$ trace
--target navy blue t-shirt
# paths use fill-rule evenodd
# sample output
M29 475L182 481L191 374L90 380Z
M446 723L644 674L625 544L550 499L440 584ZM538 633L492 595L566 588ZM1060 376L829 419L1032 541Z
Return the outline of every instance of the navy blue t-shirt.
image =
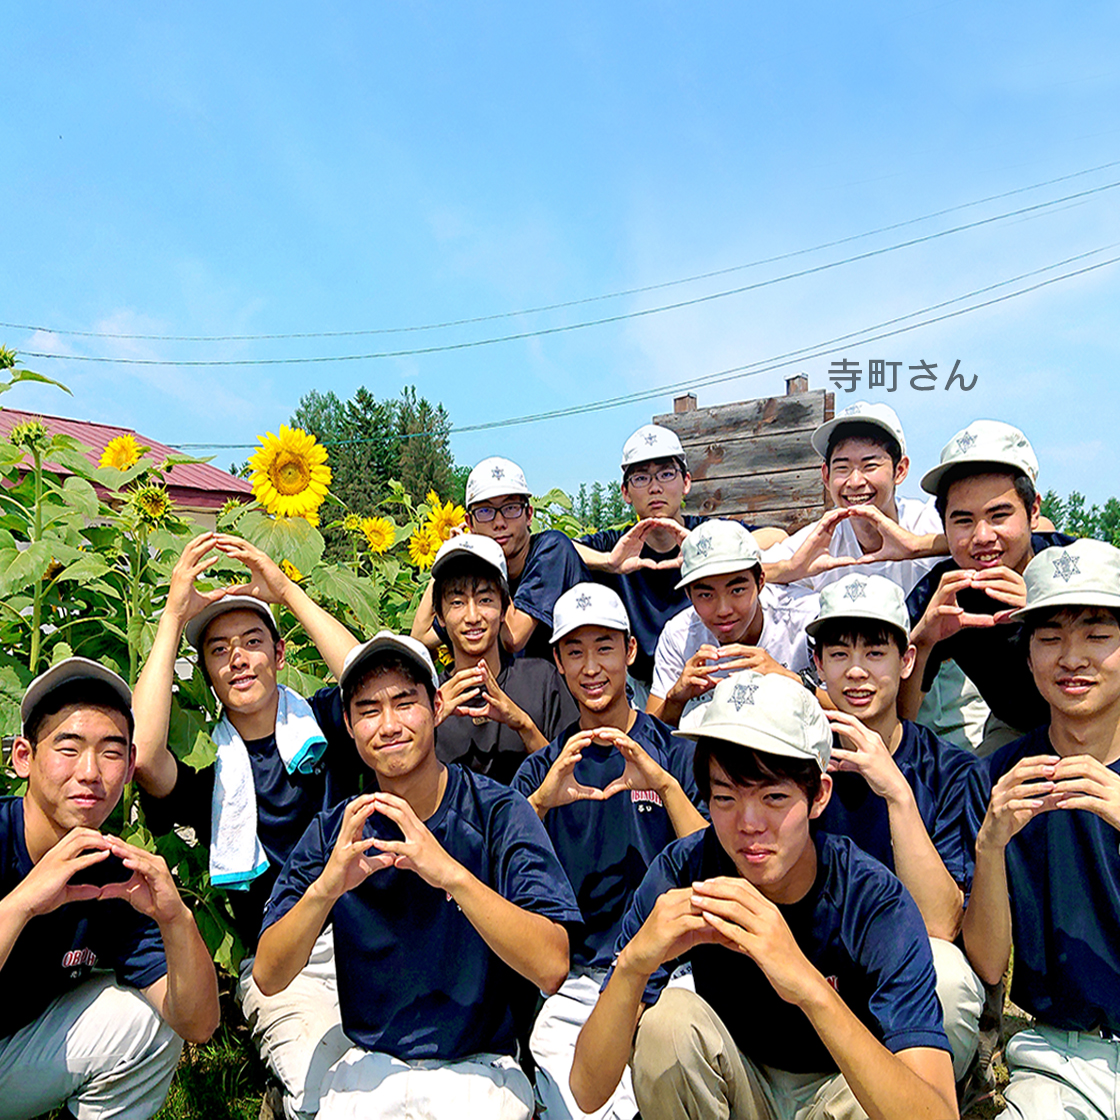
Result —
M576 893L585 924L571 939L571 967L607 969L611 962L622 916L654 857L677 837L661 799L652 791L622 791L606 801L584 800L550 810L544 817L544 826ZM675 777L694 804L701 803L692 770L693 742L674 736L672 727L641 711L629 733L659 765ZM594 744L584 749L573 773L576 781L601 790L622 775L626 763L621 753L612 746ZM577 720L546 747L525 759L513 780L513 788L527 796L537 790L568 740L581 729Z
M367 789L377 789L376 777L363 763L345 726L339 689L334 686L319 690L308 701L328 744L317 766L309 773L288 773L277 750L274 736L245 742L252 771L257 802L258 836L269 859L269 869L253 881L248 889L227 891L239 937L251 953L260 931L261 915L279 871L315 814ZM141 790L141 803L147 824L155 834L166 833L179 825L193 828L201 844L210 847L214 780L214 765L196 771L177 759L177 782L166 797L156 798Z
M329 917L333 925L341 1018L346 1035L359 1047L405 1059L455 1060L477 1052L515 1053L515 1021L510 1001L523 979L496 955L447 893L428 885L416 872L391 867L379 870L336 902ZM464 767L450 766L442 802L425 824L444 850L496 893L523 908L562 923L578 923L580 917L572 890L536 814L521 795ZM325 868L342 825L345 804L316 816L297 845L278 880L264 916L262 932L290 910ZM402 832L388 818L376 813L364 825L363 836L399 840Z
M472 716L448 715L436 730L436 754L443 763L458 763L508 785L527 754L524 743L517 731L495 719L485 719L478 725ZM504 655L496 683L510 700L525 712L545 737L550 738L562 727L578 716L578 707L553 664L538 658L511 658ZM451 668L441 675L441 684L455 674Z
M931 649L921 687L928 693L943 661L953 659L975 685L993 713L1010 726L1025 731L1049 722L1049 709L1038 692L1026 663L1025 654L1014 647L1012 640L1018 628L1010 623L988 628L966 628L938 643ZM912 628L920 621L945 574L960 569L954 560L948 559L937 564L917 583L906 599ZM957 595L957 603L966 613L992 615L1009 609L1009 605L976 589L966 588ZM1031 545L1035 555L1049 547L1069 545L1074 539L1060 533L1048 532L1031 534Z
M1103 1027L1120 1035L1120 832L1086 809L1041 812L1012 838L1005 851L1011 911L1014 965L1010 995L1016 1004L1046 1024L1062 1030L1087 1030ZM1024 758L1055 754L1047 726L1036 729L993 754L973 773L966 810L969 841L973 849L995 782ZM1120 775L1120 760L1108 768Z
M528 553L520 576L509 578L513 606L536 619L538 623L521 655L552 661L551 641L554 606L558 598L572 586L589 579L589 575L570 538L558 530L547 530L531 535Z
M929 940L917 906L894 875L844 837L824 836L817 838L818 866L816 881L802 900L779 908L800 949L871 1032L891 1053L918 1046L949 1050L938 999ZM830 1073L838 1068L804 1012L779 996L759 966L747 956L716 945L698 945L684 956L692 963L696 992L712 1006L744 1055L754 1062L795 1073ZM735 866L720 844L713 827L673 842L650 867L624 918L617 946L618 952L635 936L663 892L720 876L738 876ZM670 976L668 966L652 975L642 1000L648 1005L657 1001Z
M893 758L913 791L921 819L950 876L967 892L971 883L974 863L972 846L963 843L963 817L969 774L980 764L976 756L936 736L929 728L909 721L902 721L903 735ZM834 772L832 797L816 824L816 832L847 836L891 871L895 870L887 801L873 792L865 778L855 771Z
M168 972L159 926L121 899L69 903L51 912L31 919L21 932L0 971L0 1038L7 1038L39 1017L54 999L88 979L94 969L111 969L121 985L144 990ZM0 799L0 897L5 897L32 871L33 865L25 843L23 798L8 797Z

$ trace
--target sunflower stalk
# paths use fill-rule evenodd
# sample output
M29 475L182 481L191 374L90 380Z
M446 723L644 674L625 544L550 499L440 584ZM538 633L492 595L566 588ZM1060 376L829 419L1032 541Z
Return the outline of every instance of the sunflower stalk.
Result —
M43 604L45 577L41 577L34 584L29 668L33 674L37 674L41 643L42 608ZM34 494L33 517L30 536L32 544L38 543L42 533L42 501L43 493L42 460L41 452L38 446L32 446L31 451L33 460Z

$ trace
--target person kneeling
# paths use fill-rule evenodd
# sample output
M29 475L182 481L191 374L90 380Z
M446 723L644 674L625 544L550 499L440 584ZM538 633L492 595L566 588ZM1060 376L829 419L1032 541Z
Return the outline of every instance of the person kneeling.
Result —
M708 794L713 827L671 843L650 868L623 922L615 966L577 1044L570 1086L582 1109L592 1110L611 1092L629 1061L642 1120L691 1116L774 1118L835 1116L940 1119L957 1116L951 1061L937 998L931 953L918 908L895 877L842 836L811 837L810 824L829 802L831 729L817 702L795 681L745 670L721 682L689 736L697 739L695 767L702 794ZM666 987L669 963L683 957L692 961L695 992Z
M463 767L443 765L436 756L434 730L443 706L430 656L419 641L383 632L348 654L340 679L345 716L362 759L377 775L380 792L362 795L317 816L297 844L277 881L265 913L253 978L266 995L283 989L302 968L327 920L333 922L341 1022L354 1047L332 1066L324 1080L319 1117L330 1118L396 1114L408 1102L409 1116L531 1117L532 1087L514 1059L516 1026L512 1005L524 978L545 992L556 992L569 971L567 924L580 921L574 896L536 815L521 795Z
M22 734L14 740L11 764L28 786L25 795L0 799L0 981L5 996L0 1009L0 1118L17 1120L66 1105L68 1115L143 1120L157 1112L166 1096L185 1039L200 1043L208 1039L219 1022L217 979L210 955L163 859L99 830L119 801L135 763L130 690L121 678L95 661L69 657L31 683L21 703Z

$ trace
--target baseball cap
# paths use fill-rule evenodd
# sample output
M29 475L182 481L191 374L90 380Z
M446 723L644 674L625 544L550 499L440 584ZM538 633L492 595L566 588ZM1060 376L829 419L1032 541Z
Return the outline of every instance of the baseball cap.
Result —
M1120 609L1120 550L1104 542L1091 539L1080 539L1068 546L1047 548L1039 552L1029 563L1024 572L1026 587L1026 605L1011 615L1012 621L1020 621L1033 611L1066 607L1102 606Z
M711 519L690 531L681 546L681 580L675 585L678 590L703 577L727 574L762 566L761 551L752 534L739 522L723 519Z
M816 700L801 683L779 674L761 674L751 670L742 670L720 681L713 691L711 700L686 714L677 735L689 739L714 738L767 753L816 761L822 772L827 769L832 743L832 730L827 718Z
M531 496L523 471L518 465L507 459L499 457L491 457L483 460L475 466L468 477L465 494L465 503L469 511L473 505L491 498L506 495L520 495Z
M573 586L558 598L553 609L553 631L550 643L554 644L573 630L586 625L594 625L630 633L630 622L621 598L611 589L596 583L582 582Z
M942 450L939 464L922 477L920 485L927 493L936 494L943 475L953 467L963 464L989 464L1007 467L1025 474L1033 483L1037 481L1038 461L1030 443L1019 429L1000 421L980 419L973 422L953 437Z
M92 680L108 686L117 696L125 710L131 712L132 697L130 687L116 672L95 661L81 657L70 657L59 662L35 678L27 688L20 705L21 722L25 726L36 707L52 692L64 684L74 680Z
M896 582L879 575L852 574L828 585L820 593L820 609L817 617L805 627L807 635L814 638L822 624L833 619L864 619L882 622L902 632L905 642L909 643L910 621L902 589Z
M830 438L835 430L847 424L859 423L870 424L881 428L899 442L902 455L906 455L906 443L901 423L895 411L888 405L876 402L855 402L842 410L831 419L818 427L811 436L811 445L822 458L826 458Z
M431 578L436 579L443 569L466 556L473 556L494 570L500 581L503 588L508 592L508 569L505 556L500 545L493 539L480 534L466 533L451 538L442 544L436 555L431 568Z
M687 470L687 462L683 447L677 434L671 430L662 426L650 424L641 427L628 438L623 448L621 467L623 471L637 464L663 459L676 458L682 462Z
M383 629L366 642L351 649L347 655L339 679L339 686L345 698L348 686L381 655L387 653L397 654L411 661L431 683L434 689L439 689L439 680L428 650L421 642L407 635L400 635Z
M255 597L244 595L230 595L208 605L187 623L184 633L189 644L199 651L207 627L215 619L233 610L249 610L260 616L267 626L275 642L280 641L280 634L275 620L268 604Z

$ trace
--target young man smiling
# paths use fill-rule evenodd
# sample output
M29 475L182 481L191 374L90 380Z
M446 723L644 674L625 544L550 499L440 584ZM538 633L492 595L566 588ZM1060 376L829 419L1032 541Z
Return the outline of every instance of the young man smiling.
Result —
M470 532L453 538L442 545L432 566L433 601L437 619L447 636L455 661L440 683L445 714L437 730L437 754L443 763L457 762L508 785L526 755L544 747L553 735L576 716L576 707L554 666L538 658L512 658L500 643L500 628L510 601L505 556L495 540Z
M682 545L679 587L687 594L692 606L669 621L658 640L653 681L646 710L676 727L684 713L709 697L718 680L742 668L781 673L796 679L811 663L804 634L806 625L817 615L817 594L798 587L776 589L765 584L760 550L752 534L738 522L712 519L690 532Z
M973 859L963 839L964 802L969 776L979 764L974 755L941 739L924 727L897 717L899 683L911 672L915 653L909 642L909 621L901 588L883 577L853 573L822 590L820 615L809 625L818 673L836 709L826 713L838 738L831 751L832 797L818 821L817 832L845 835L897 875L916 901L929 934L956 1080L962 1081L977 1050L984 988L955 943L963 914L963 893L971 884Z
M975 879L964 922L965 946L978 972L989 983L999 983L1015 946L1011 998L1036 1020L1033 1027L1012 1037L1004 1054L1012 1077L1004 1093L1009 1118L1043 1120L1058 1116L1115 1117L1120 1073L1120 616L1120 551L1099 541L1080 540L1067 547L1047 548L1025 568L1025 606L1016 613L1031 675L1050 713L1050 721L990 756L971 790L968 834L976 844Z
M495 456L479 462L468 477L465 498L470 531L496 540L506 557L511 602L505 613L503 641L508 651L551 661L550 639L554 603L565 590L586 577L586 571L570 539L558 530L531 533L533 510L530 491L521 468L509 460ZM418 606L411 633L433 651L444 638L435 627L431 583Z
M239 538L209 533L188 542L175 568L152 648L137 685L137 775L147 822L157 832L188 825L209 850L211 880L226 890L245 950L237 994L254 1040L282 1088L280 1102L270 1089L269 1106L291 1118L316 1113L320 1076L347 1045L340 1026L331 940L326 936L318 946L304 975L279 999L265 998L252 982L251 968L264 907L278 872L314 814L361 789L364 772L344 725L337 688L322 689L308 701L277 683L286 652L269 604L285 603L315 643L332 672L340 673L347 651L358 643L347 629L321 609L268 556ZM174 757L167 744L176 659L184 635L198 653L202 668L223 711L213 735L219 747L216 763L197 771ZM249 583L202 593L194 583L223 555L248 567Z
M699 801L691 771L691 744L675 738L668 726L631 706L626 693L627 671L637 651L623 603L611 589L587 582L567 591L556 603L553 638L557 665L579 706L579 719L522 764L513 783L538 813L575 891L586 922L571 944L571 971L560 991L545 1002L533 1030L530 1047L538 1067L537 1092L550 1118L583 1117L567 1086L577 1034L594 1004L611 959L623 914L649 863L668 842L707 825L694 804ZM596 1116L630 1120L637 1110L627 1083Z
M1047 721L1049 712L1021 658L1012 650L1012 628L1002 625L1025 600L1024 570L1034 554L1072 539L1059 533L1038 533L1040 499L1035 488L1039 464L1023 432L1001 421L977 420L955 435L941 452L940 464L925 474L921 486L935 497L943 521L951 558L936 565L910 592L907 602L916 654L914 673L902 685L900 711L906 718L915 718L922 697L944 661L953 659L973 682L1003 728L993 725L978 753L987 754L999 744Z
M577 1044L570 1085L579 1104L589 1110L607 1098L629 1061L642 1120L717 1116L771 1120L830 1116L941 1120L956 1116L952 1071L934 987L932 959L918 908L895 877L843 837L811 837L810 826L827 804L831 788L827 767L832 730L818 704L798 682L745 670L719 683L689 737L696 738L695 775L711 809L712 827L671 844L652 864L624 919L613 969ZM683 956L691 961L696 992L666 987L670 966Z
M377 775L379 792L359 797L315 817L293 852L275 887L264 921L253 975L263 992L278 993L300 972L328 920L332 923L337 954L342 1022L353 1047L329 1071L319 1114L320 1120L395 1115L423 1118L462 1115L528 1120L533 1111L532 1088L514 1059L515 1025L512 1003L525 978L548 993L558 989L568 969L568 935L563 924L580 920L570 888L535 814L520 795L463 767L446 767L435 755L435 726L443 706L429 654L419 641L383 632L349 654L340 679L347 721L362 759Z
M135 764L129 688L119 676L95 662L73 657L54 666L31 683L20 706L24 732L14 740L11 765L28 786L24 797L0 799L0 980L5 996L0 1014L0 1118L19 1120L65 1106L63 1116L147 1119L162 1106L185 1038L200 1044L210 1037L219 1020L217 981L211 957L163 859L99 830L118 803Z

